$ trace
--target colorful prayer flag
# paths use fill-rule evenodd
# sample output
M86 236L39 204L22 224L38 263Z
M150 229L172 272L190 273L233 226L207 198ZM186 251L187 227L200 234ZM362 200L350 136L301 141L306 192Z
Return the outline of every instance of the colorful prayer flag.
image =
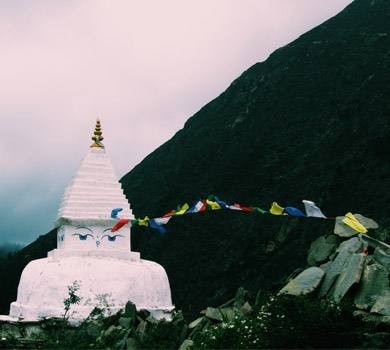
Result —
M232 205L227 206L229 207L227 208L233 210L237 210L241 211L242 209L240 205L236 203Z
M227 208L230 206L227 203L221 200L216 196L214 196L215 201L223 208Z
M271 207L270 209L270 213L274 215L283 215L284 208L280 206L279 206L277 202L273 202Z
M221 207L217 202L209 200L210 199L206 199L206 203L211 209L212 210L217 210L221 209Z
M117 219L118 213L124 209L122 208L116 208L112 210L111 213L111 218L116 219Z
M140 226L144 226L148 227L149 225L149 217L147 216L146 215L144 219L138 219L138 225Z
M306 217L306 215L300 210L294 207L287 207L284 209L284 213L286 213L291 216L296 217Z
M182 215L186 213L186 212L189 208L189 207L188 203L186 203L180 207L179 208L173 215Z
M150 227L157 230L162 235L166 233L167 231L163 225L164 224L158 224L156 221L156 219L150 219L149 222Z
M152 219L159 225L163 225L167 224L172 217L173 216L168 216L170 217L164 217L156 218Z
M124 226L129 223L130 220L128 219L119 219L113 227L112 226L111 232L115 232L119 230Z
M170 217L174 214L175 214L176 210L171 210L171 211L167 213L162 216L163 218Z
M233 205L243 211L250 212L256 211L253 208L244 206L238 203L236 203Z
M314 202L307 200L303 200L302 202L304 203L306 214L309 217L315 217L322 218L326 219L326 216L322 213L321 209L316 206Z
M261 214L267 214L268 212L258 207L251 207L253 210Z
M198 212L202 212L206 210L206 205L204 200L200 200L194 204L187 212L187 214L198 213Z
M342 221L347 225L356 231L360 233L366 233L367 231L367 230L356 218L350 211L349 213L347 213Z

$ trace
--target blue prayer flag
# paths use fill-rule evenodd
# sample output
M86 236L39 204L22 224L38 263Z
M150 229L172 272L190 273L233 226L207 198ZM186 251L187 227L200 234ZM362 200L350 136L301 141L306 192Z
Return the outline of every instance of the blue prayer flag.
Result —
M162 224L158 224L154 219L150 219L149 222L149 226L154 229L158 230L161 235L164 235L167 231L163 225Z
M296 208L292 207L285 207L283 212L291 216L298 217L306 217L306 215L300 210Z
M119 212L123 210L122 208L116 208L112 210L111 213L111 218L116 219L118 215Z

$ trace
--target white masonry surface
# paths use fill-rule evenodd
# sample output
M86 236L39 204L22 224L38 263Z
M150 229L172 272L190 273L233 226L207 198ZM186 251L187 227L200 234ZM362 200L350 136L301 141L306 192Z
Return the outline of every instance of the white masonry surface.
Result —
M58 228L57 239L57 248L49 252L47 258L31 261L23 271L18 289L17 300L11 304L10 319L17 319L25 321L32 321L52 317L62 317L65 311L64 300L69 296L67 288L75 282L81 287L75 293L81 297L79 305L72 305L69 312L70 320L84 320L96 306L105 308L109 314L124 308L127 301L131 300L137 308L149 310L155 318L170 318L170 313L173 309L169 282L164 268L156 263L141 259L139 253L130 251L130 228L128 224L113 234L110 230L117 220L110 218L111 210L115 208L124 208L118 215L122 218L133 219L131 209L104 148L90 148L78 171L65 191L56 222Z

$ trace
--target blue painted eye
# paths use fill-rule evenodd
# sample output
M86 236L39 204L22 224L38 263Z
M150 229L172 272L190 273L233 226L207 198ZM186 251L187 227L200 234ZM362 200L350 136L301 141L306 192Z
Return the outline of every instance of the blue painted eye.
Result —
M108 235L105 235L101 238L103 239L104 237L108 237L107 238L109 242L113 242L115 241L117 237L123 237L123 235L116 235L112 236Z
M88 236L92 237L92 238L94 237L90 234L82 234L76 233L72 235L77 236L79 236L79 239L83 241L87 240Z

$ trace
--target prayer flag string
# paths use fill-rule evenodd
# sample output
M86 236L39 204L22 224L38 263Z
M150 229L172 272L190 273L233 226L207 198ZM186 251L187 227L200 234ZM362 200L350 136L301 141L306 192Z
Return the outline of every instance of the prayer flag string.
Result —
M303 200L304 211L291 206L285 207L280 206L277 202L273 202L269 210L265 210L255 206L245 206L238 203L230 204L220 199L217 196L211 195L205 199L197 200L191 207L187 202L182 205L178 205L176 210L174 209L159 217L150 219L147 215L142 219L137 219L131 220L120 217L121 208L114 208L111 212L111 218L118 219L117 223L112 227L111 232L116 232L128 223L132 226L141 226L150 227L164 235L167 231L164 225L166 225L172 217L218 210L233 210L247 212L254 212L263 215L287 216L299 218L315 218L333 220L338 219L325 216L319 207L316 206L314 202L307 200ZM366 227L350 211L343 216L338 217L341 222L358 233L367 233L367 228L374 228L372 227ZM366 218L361 215L357 214L361 220Z

